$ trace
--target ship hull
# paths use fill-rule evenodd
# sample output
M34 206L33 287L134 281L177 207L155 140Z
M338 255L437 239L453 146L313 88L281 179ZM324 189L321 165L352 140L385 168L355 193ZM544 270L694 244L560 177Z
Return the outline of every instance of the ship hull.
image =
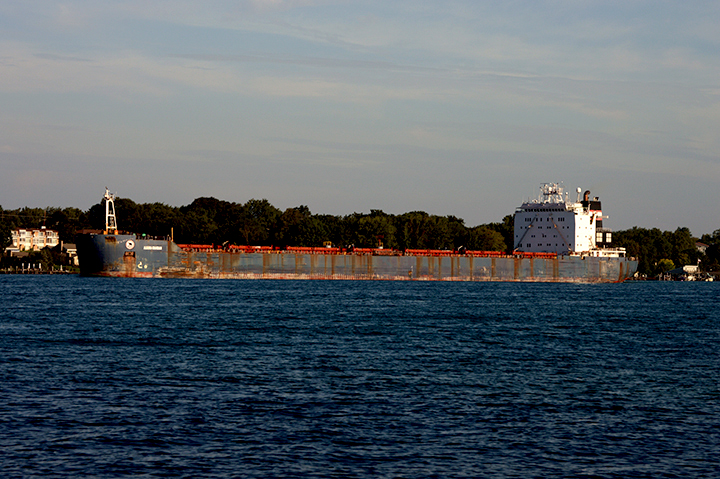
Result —
M170 240L138 239L133 235L82 234L76 239L81 273L86 276L176 278L277 279L388 280L483 281L568 282L621 282L633 275L637 268L637 261L622 257L595 257L575 255L547 257L542 258L523 255L512 255L434 254L370 254L274 251L257 253L238 251L186 251Z

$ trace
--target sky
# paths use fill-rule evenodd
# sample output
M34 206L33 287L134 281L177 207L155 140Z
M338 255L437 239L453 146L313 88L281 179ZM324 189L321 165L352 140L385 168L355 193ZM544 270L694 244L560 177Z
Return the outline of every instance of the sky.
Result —
M395 214L417 211L463 218L467 227L501 220L525 200L536 197L543 182L562 182L567 190L588 189L602 200L606 226L618 230L637 227L671 230L687 226L696 237L720 229L720 28L719 1L558 1L192 0L77 0L57 1L5 0L0 3L0 205L6 209L53 206L87 208L99 202L106 187L122 198L180 206L207 196L238 203L264 198L281 210L306 204L313 213L343 215L376 209Z

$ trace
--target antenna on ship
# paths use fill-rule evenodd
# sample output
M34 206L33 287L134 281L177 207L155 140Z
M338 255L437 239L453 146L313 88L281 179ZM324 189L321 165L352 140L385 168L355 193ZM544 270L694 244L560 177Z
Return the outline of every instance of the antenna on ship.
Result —
M105 234L113 233L117 233L117 227L115 211L114 204L115 195L110 193L107 187L104 195L106 212L105 219Z

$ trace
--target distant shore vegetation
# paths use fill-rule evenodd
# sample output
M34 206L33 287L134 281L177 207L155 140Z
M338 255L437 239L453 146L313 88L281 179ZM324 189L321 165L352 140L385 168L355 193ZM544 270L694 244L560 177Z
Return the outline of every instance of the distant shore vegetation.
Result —
M185 206L175 207L159 203L138 203L126 198L116 198L115 205L119 230L152 236L170 236L172 230L175 243L195 244L274 246L321 246L329 244L342 247L350 245L361 248L418 249L504 251L510 253L513 246L513 217L508 215L498 222L468 227L463 219L452 216L440 216L417 211L396 215L377 210L340 216L312 213L307 206L297 206L282 211L265 200L251 199L243 205L204 196ZM720 229L696 239L686 227L668 231L636 227L612 233L614 247L625 247L629 256L639 258L639 274L656 275L672 267L699 263L703 271L720 271ZM104 227L105 205L101 202L84 211L77 208L23 208L5 211L0 205L0 244L3 252L11 243L10 231L14 229L46 227L58 231L62 243L73 243L76 233L88 229L100 230ZM53 256L45 253L42 261L49 262ZM707 246L703 251L696 246L698 241Z

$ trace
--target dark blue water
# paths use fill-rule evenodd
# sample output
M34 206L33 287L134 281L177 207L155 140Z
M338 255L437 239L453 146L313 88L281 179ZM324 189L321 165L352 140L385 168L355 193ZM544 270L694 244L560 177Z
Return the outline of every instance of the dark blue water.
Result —
M619 285L381 282L168 280L101 279L48 276L0 276L0 474L4 477L319 477L720 477L720 283L627 283Z

